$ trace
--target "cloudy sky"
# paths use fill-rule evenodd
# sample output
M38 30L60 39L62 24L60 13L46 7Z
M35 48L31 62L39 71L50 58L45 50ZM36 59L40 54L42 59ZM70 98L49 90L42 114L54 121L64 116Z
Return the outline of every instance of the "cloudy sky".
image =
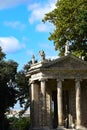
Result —
M34 54L37 60L40 60L39 51L43 49L45 52L47 57L54 57L58 55L58 52L55 51L55 48L53 42L51 42L48 40L49 34L49 32L52 32L53 28L53 26L52 25L48 23L44 24L42 22L43 17L44 19L44 14L54 9L55 8L55 4L57 0L0 0L0 45L5 53L6 53L6 58L15 60L19 65L19 70L29 61L30 61L33 54ZM19 109L19 105L17 105L16 104L15 109Z
M33 53L38 61L39 59L39 51L43 49L45 52L47 57L53 57L57 56L58 51L57 53L55 50L54 44L48 40L49 34L49 32L52 32L53 28L53 26L49 23L45 23L47 24L42 23L42 19L44 18L44 14L54 9L55 7L56 0L0 0L0 45L5 53L6 53L6 58L15 60L19 65L19 69L22 69L23 65L27 63L27 62L31 60L32 55Z

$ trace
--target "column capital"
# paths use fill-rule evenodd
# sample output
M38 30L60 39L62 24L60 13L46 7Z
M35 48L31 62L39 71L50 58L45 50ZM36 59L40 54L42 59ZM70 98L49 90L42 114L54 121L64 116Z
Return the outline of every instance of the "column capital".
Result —
M47 81L48 79L43 77L38 80L40 81Z
M75 82L81 82L82 80L80 77L76 77L75 80Z
M31 80L30 78L29 82L29 86L30 84L34 84L35 82L35 80Z
M62 78L57 78L56 80L57 82L61 81L61 82L65 80Z

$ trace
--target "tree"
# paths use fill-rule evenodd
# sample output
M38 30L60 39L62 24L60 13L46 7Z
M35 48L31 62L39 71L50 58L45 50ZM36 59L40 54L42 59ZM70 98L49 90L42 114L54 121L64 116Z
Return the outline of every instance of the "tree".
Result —
M32 61L29 62L24 66L22 70L19 71L16 75L16 80L17 86L19 93L18 94L18 98L20 105L22 108L22 110L20 112L20 116L29 108L30 104L30 98L29 85L29 81L27 80L29 80L26 76L26 74L29 68L30 68L31 62Z
M16 80L18 91L19 91L18 95L18 99L21 107L23 108L21 112L20 113L21 116L29 107L30 103L29 99L30 101L29 94L29 85L28 80L26 76L25 70L22 70L18 72L16 76Z
M62 55L64 54L65 42L68 40L70 43L70 50L73 51L74 54L83 55L87 57L87 0L75 0L77 1L71 0L58 0L56 4L56 8L52 11L45 15L44 19L42 21L45 23L47 21L53 24L54 26L54 31L51 33L50 34L49 40L53 40L54 41L55 49L60 51L60 55Z
M29 108L30 104L30 91L28 90L30 90L29 86L30 88L29 83L29 78L26 77L26 73L28 72L28 68L29 69L32 62L33 61L29 61L24 67L23 69L16 74L16 80L18 91L19 91L18 98L20 105L23 109L20 111L20 116ZM34 61L37 62L37 60Z
M28 117L22 117L18 118L14 117L10 117L12 118L9 118L9 121L11 125L11 130L29 130L30 124L30 118Z
M2 48L0 46L0 63L5 57L5 53L2 52Z
M5 55L2 51L1 46L0 49L0 129L3 130L7 129L8 130L8 128L6 126L6 122L5 113L9 108L14 106L14 105L17 101L17 95L18 91L10 84L10 85L6 84L10 82L9 81L11 78L14 82L15 78L15 76L17 72L17 68L18 64L16 62L12 60L6 61L4 60L5 56Z

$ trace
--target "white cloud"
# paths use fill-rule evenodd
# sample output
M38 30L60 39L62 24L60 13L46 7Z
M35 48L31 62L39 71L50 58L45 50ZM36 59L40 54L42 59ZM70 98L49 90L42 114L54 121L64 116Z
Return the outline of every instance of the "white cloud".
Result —
M36 31L43 32L50 32L53 28L52 24L44 23L46 24L42 23L42 19L44 18L45 14L53 10L56 6L55 5L57 1L58 0L52 0L42 1L40 2L40 0L38 0L39 2L35 3L34 1L31 5L30 3L28 7L29 15L29 23L32 24L36 23Z
M32 0L0 0L0 10L9 8L22 4L28 3Z
M41 23L36 26L36 30L40 32L48 32L53 29L53 26L49 23L44 23L46 24Z
M22 22L16 21L12 21L14 22L9 21L5 21L4 24L6 26L13 27L11 28L22 30L26 27L26 25L21 23Z
M0 45L2 48L4 52L8 53L12 53L17 51L25 47L25 45L20 43L18 39L14 37L10 36L12 37L0 37Z
M31 14L29 18L29 22L32 24L37 21L41 21L44 17L45 14L51 11L55 8L55 4L57 0L48 0L48 2L44 1L46 2L43 2L39 3L41 2L35 3L34 3L28 6L28 10L31 11Z

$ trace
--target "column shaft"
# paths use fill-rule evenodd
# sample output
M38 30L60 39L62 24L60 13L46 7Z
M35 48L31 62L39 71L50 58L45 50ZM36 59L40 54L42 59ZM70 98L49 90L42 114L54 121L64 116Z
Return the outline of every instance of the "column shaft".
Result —
M81 127L81 95L80 84L80 80L76 80L75 89L76 87L76 115L77 127L79 128L80 125Z
M34 125L34 82L32 82L31 85L31 91L30 89L31 96L30 109L30 114L31 126L33 129Z
M59 126L63 126L63 109L62 96L62 81L61 80L57 80L57 101L58 115L58 124Z
M45 80L41 80L41 91L42 105L42 109L41 107L42 111L42 125L45 126L46 126L46 81Z
M31 86L31 101L35 100L34 99L34 83L32 83Z
M38 128L39 124L39 115L38 102L38 90L39 92L38 87L38 85L34 80L31 85L31 118L32 122L30 123L32 123L32 127L35 129L36 128Z

